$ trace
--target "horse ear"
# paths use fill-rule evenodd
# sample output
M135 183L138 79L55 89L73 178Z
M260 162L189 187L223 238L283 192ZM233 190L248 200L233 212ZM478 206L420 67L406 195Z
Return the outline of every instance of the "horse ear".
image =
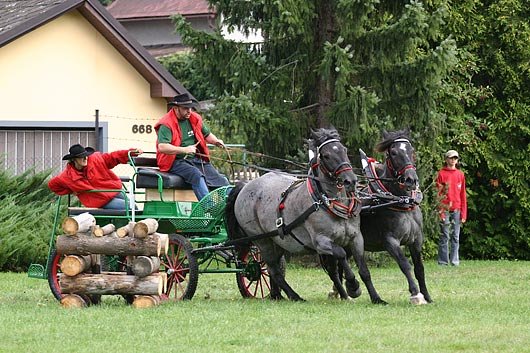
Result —
M386 140L389 136L389 134L386 129L383 129L382 132L383 139Z

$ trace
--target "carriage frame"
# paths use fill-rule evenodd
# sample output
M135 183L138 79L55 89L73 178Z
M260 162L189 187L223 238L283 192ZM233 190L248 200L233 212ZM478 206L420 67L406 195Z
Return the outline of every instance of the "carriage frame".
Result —
M59 196L56 202L56 210L50 238L48 256L45 264L31 264L28 270L28 277L47 279L53 295L59 300L63 297L60 288L60 261L66 255L58 253L55 247L55 241L60 231L61 212L64 208L64 199L66 199L67 216L73 216L88 212L95 217L97 225L102 226L111 223L118 227L149 218L156 219L159 225L158 232L167 233L169 238L169 249L167 255L160 255L161 263L160 271L167 273L167 282L162 297L174 300L192 299L197 287L200 274L234 273L240 294L246 298L267 298L270 292L270 283L267 270L256 247L222 246L227 240L224 216L227 195L232 185L214 189L200 201L193 200L191 188L180 177L159 171L156 165L155 152L145 152L141 157L132 157L129 153L129 163L133 169L133 177L121 177L123 188L119 190L91 190L95 192L118 191L129 197L130 205L124 210L110 210L98 208L72 207L71 197ZM92 273L103 273L107 271L121 271L130 273L129 263L125 257L101 255L100 265L91 268Z

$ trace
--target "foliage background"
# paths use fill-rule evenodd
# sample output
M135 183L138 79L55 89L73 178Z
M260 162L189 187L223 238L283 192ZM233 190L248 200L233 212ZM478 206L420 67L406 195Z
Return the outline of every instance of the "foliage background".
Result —
M525 0L482 1L472 0L453 2L443 0L411 1L331 1L327 2L292 0L279 2L273 1L235 2L219 0L210 2L220 10L227 24L244 32L258 29L264 34L265 44L225 41L220 34L197 33L180 17L175 18L176 30L194 51L179 58L187 64L171 66L178 59L165 57L162 61L180 80L192 83L193 92L199 99L217 99L217 107L204 114L214 124L220 125L225 139L245 143L252 150L285 157L304 158L303 142L310 128L332 124L338 128L354 162L358 161L356 150L360 148L382 159L372 150L382 131L410 127L418 158L418 169L426 196L423 206L426 238L426 256L434 256L438 236L437 197L433 182L437 171L443 164L443 152L456 148L462 156L461 166L467 177L469 205L469 219L461 233L461 251L464 258L513 259L530 259L530 239L527 234L530 211L530 198L527 175L530 163L526 158L529 150L530 8Z
M332 124L340 131L354 165L358 165L357 149L361 148L378 159L384 157L372 151L382 131L410 127L418 158L418 169L425 195L423 206L426 239L425 256L429 258L435 255L438 232L435 189L432 185L437 169L441 167L443 151L456 148L462 156L461 166L467 177L469 204L469 219L461 233L461 253L464 259L530 259L530 190L529 185L530 159L530 7L527 0L431 0L421 1L389 0L349 1L264 0L244 1L212 0L229 26L244 31L260 30L264 35L265 43L238 43L224 40L221 34L196 33L180 16L175 18L176 30L193 50L189 53L162 58L161 62L199 99L216 99L216 107L203 115L227 142L245 143L249 150L306 163L304 144L311 128ZM53 196L45 186L49 174L28 172L18 177L0 170L0 270L24 271L31 262L45 261L53 218ZM258 163L270 167L291 168L277 159Z
M56 196L46 187L50 172L35 173L32 169L20 175L14 175L7 171L0 170L0 271L26 271L29 265L34 262L41 262L46 261L53 224L55 208L52 203Z

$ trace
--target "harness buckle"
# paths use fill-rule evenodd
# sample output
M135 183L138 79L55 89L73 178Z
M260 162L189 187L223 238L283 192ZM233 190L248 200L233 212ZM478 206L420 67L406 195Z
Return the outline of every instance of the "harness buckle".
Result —
M276 222L276 227L279 228L283 226L284 224L283 217L279 217L278 219L277 217L275 224Z

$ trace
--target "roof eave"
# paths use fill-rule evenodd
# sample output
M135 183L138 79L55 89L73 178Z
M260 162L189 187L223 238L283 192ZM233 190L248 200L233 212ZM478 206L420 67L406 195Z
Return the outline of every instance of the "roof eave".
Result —
M138 42L128 35L126 29L115 19L108 12L97 0L69 0L55 6L43 13L0 35L0 48L62 15L63 14L73 10L78 10L131 64L150 84L150 93L152 98L171 98L175 95L189 92L146 51Z

